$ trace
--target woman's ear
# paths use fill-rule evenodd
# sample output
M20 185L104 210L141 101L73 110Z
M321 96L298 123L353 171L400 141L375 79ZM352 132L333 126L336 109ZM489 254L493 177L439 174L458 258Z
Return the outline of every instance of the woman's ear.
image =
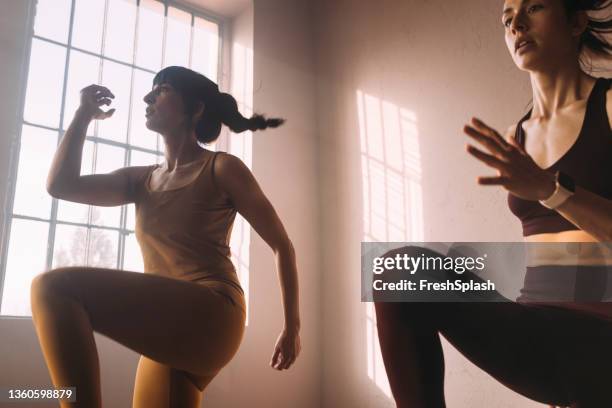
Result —
M194 124L198 123L202 118L205 110L205 106L204 102L200 101L196 102L196 109L195 107L194 113L192 117L193 121Z

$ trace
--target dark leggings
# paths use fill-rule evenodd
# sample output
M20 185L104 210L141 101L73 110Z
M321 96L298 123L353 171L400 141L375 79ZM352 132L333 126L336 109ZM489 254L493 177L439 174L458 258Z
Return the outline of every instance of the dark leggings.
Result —
M438 332L467 358L506 386L530 399L544 403L581 408L595 408L612 407L612 322L577 311L543 304L527 304L511 302L411 303L390 303L376 302L376 310L379 341L391 389L399 408L444 408L444 359Z

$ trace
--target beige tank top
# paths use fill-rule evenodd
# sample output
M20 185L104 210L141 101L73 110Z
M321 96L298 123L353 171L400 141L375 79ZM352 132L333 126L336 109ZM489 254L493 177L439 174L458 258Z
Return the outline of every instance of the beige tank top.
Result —
M232 261L229 244L232 227L237 211L229 199L222 195L214 180L214 163L220 151L204 159L195 179L187 185L162 191L151 190L150 181L153 171L161 165L151 165L143 176L133 187L133 194L136 210L135 234L141 249L144 263L144 272L190 281L209 284L234 299L245 296Z

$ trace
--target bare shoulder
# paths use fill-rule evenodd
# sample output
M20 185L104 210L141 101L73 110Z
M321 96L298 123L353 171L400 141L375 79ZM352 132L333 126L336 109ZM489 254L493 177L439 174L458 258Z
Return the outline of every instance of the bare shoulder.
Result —
M116 183L123 183L124 186L131 186L128 188L133 189L135 185L142 182L147 175L153 165L149 165L147 166L131 166L120 168L116 170L109 173L106 177L112 177Z
M255 182L254 176L248 166L238 157L225 152L219 152L215 160L213 171L217 187L223 192L232 196L242 192Z
M265 197L260 187L250 169L239 157L224 152L217 155L214 165L214 177L216 186L222 194L229 198L239 212L249 220L250 209L255 208L256 203L260 203L265 202Z
M145 166L134 166L124 167L116 170L111 173L122 175L126 177L131 181L137 180L145 176L150 169L151 165Z
M250 170L242 160L236 156L229 153L223 152L219 152L216 158L214 167L215 175L216 176L222 179L230 179L240 175L246 172L250 174Z

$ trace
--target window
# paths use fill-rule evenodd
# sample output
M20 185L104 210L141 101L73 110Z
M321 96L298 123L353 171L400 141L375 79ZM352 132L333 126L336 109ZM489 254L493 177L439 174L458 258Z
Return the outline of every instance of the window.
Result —
M159 163L163 158L163 140L144 126L145 103L141 99L151 88L153 76L160 69L169 65L185 65L215 80L219 80L221 21L201 13L167 1L144 0L38 0L32 38L22 124L10 177L6 227L0 274L1 315L31 316L29 290L32 278L45 270L59 266L76 265L98 266L142 272L142 259L134 234L134 206L108 207L88 206L55 199L46 194L45 182L54 152L78 105L80 89L94 82L106 86L117 96L111 105L117 109L111 120L92 122L88 130L83 153L81 174L106 173L125 166Z

